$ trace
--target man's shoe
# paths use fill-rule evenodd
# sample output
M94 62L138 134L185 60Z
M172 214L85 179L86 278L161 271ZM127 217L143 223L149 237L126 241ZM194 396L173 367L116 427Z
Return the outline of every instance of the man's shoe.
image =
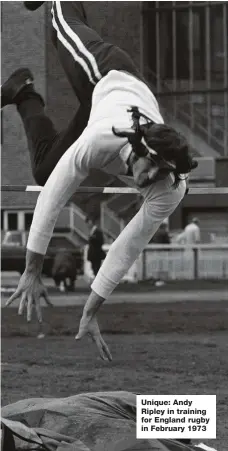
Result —
M33 85L34 79L32 74L30 70L26 68L21 68L14 72L2 86L1 89L1 108L5 107L4 106L16 103L16 98L19 93L28 86L29 86Z

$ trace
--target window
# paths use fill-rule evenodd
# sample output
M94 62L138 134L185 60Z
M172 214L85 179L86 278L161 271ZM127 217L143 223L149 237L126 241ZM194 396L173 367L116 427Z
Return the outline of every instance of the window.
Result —
M226 43L224 41L225 32L224 27L225 27L225 23L223 15L223 5L218 5L210 7L210 31L211 37L210 41L211 53L211 76L213 81L218 81L223 80L225 67L225 47Z
M24 230L28 231L30 229L33 217L33 213L29 212L30 213L25 213L24 216Z
M18 228L18 213L12 212L13 213L9 212L7 213L8 217L8 230L17 230Z
M201 6L191 8L187 8L167 9L162 9L156 13L152 8L150 8L145 19L147 22L147 31L143 34L148 41L145 47L147 61L150 69L164 81L172 80L176 74L176 80L189 80L191 75L193 80L205 80L205 23L205 8ZM155 54L159 50L159 55ZM159 61L159 69L157 66Z
M177 79L189 79L189 39L188 20L189 20L187 11L181 11L176 13L176 55L177 63L176 65Z
M1 124L1 132L0 130L1 136L1 146L3 143L3 112L1 109L1 118L0 116Z
M197 7L192 13L192 20L189 11L181 12L183 11L177 12L176 19L176 43L177 65L177 79L190 79L190 61L192 58L193 72L192 74L193 80L205 80L205 59L203 56L205 53L205 16L203 7ZM191 24L191 19L192 21L192 27Z
M11 231L16 230L25 231L29 231L31 224L33 216L33 212L31 211L19 211L13 210L15 211L4 211L2 214L2 229Z

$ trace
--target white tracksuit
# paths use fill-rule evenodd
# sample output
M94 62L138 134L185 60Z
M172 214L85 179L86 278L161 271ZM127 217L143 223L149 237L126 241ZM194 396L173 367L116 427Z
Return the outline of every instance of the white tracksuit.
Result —
M126 160L132 150L126 138L116 137L112 132L112 126L123 128L128 128L132 126L131 114L126 111L132 106L137 106L141 112L157 123L163 123L155 97L145 83L126 73L114 70L110 72L98 82L93 93L91 114L87 127L79 138L65 153L60 160L47 181L38 199L34 214L27 246L29 250L45 255L58 216L61 210L74 193L76 189L88 175L91 168L98 169L118 177L129 185L134 187L134 178L126 176L127 170ZM160 224L174 211L184 196L186 187L185 181L181 181L178 188L173 188L174 176L170 174L167 178L140 190L144 200L140 209L112 245L91 287L97 294L104 298L109 296L158 229Z

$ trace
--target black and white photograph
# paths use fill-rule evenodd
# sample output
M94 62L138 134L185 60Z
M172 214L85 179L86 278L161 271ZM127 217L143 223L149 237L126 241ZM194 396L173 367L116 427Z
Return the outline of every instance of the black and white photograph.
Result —
M7 1L0 2L1 12L1 377L1 451L228 451L228 1Z

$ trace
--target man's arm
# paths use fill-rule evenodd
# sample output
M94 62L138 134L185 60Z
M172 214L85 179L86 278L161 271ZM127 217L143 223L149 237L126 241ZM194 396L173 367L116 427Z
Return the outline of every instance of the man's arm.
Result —
M151 195L146 199L138 212L122 231L116 240L111 246L105 259L92 285L92 290L98 296L92 295L85 304L85 312L96 312L104 301L112 292L140 254L158 229L160 225L177 207L184 195L185 191L185 183L182 182L180 186L176 189L168 186L167 191L162 192L159 187L153 189Z
M185 231L181 232L175 239L175 242L178 244L180 244L184 242L185 238Z
M45 256L28 250L27 249L26 256L26 270L28 273L37 274L41 274L43 266L44 257Z
M80 150L76 142L64 155L60 160L47 181L39 196L34 213L29 235L27 246L29 253L27 256L26 267L31 264L31 260L37 263L36 265L33 265L33 270L42 268L41 267L40 259L38 264L37 259L33 253L45 256L48 245L51 238L56 221L60 212L67 202L72 196L77 188L88 174L82 164L75 164L75 154Z
M100 333L96 318L96 314L101 306L119 283L123 277L150 240L152 236L157 230L159 226L175 209L183 197L185 193L186 186L184 181L175 191L172 186L167 186L167 190L162 191L159 187L153 189L150 196L145 200L139 211L128 224L111 246L107 255L91 287L92 291L85 304L78 333L75 339L79 340L87 334L91 335L96 344L102 359L112 359L108 346L104 341Z
M40 302L42 296L50 306L50 301L48 300L47 291L41 280L41 275L44 257L59 213L68 200L71 198L76 189L87 175L83 156L85 148L84 141L79 138L65 153L53 171L45 185L38 199L34 214L27 245L26 263L26 267L24 272L20 279L17 289L7 302L6 306L11 304L15 299L20 298L19 314L22 314L25 307L27 304L27 319L30 321L34 304L36 309L38 320L42 323L42 318Z
M199 244L201 240L200 232L200 228L198 226L195 231L195 240L196 244Z

